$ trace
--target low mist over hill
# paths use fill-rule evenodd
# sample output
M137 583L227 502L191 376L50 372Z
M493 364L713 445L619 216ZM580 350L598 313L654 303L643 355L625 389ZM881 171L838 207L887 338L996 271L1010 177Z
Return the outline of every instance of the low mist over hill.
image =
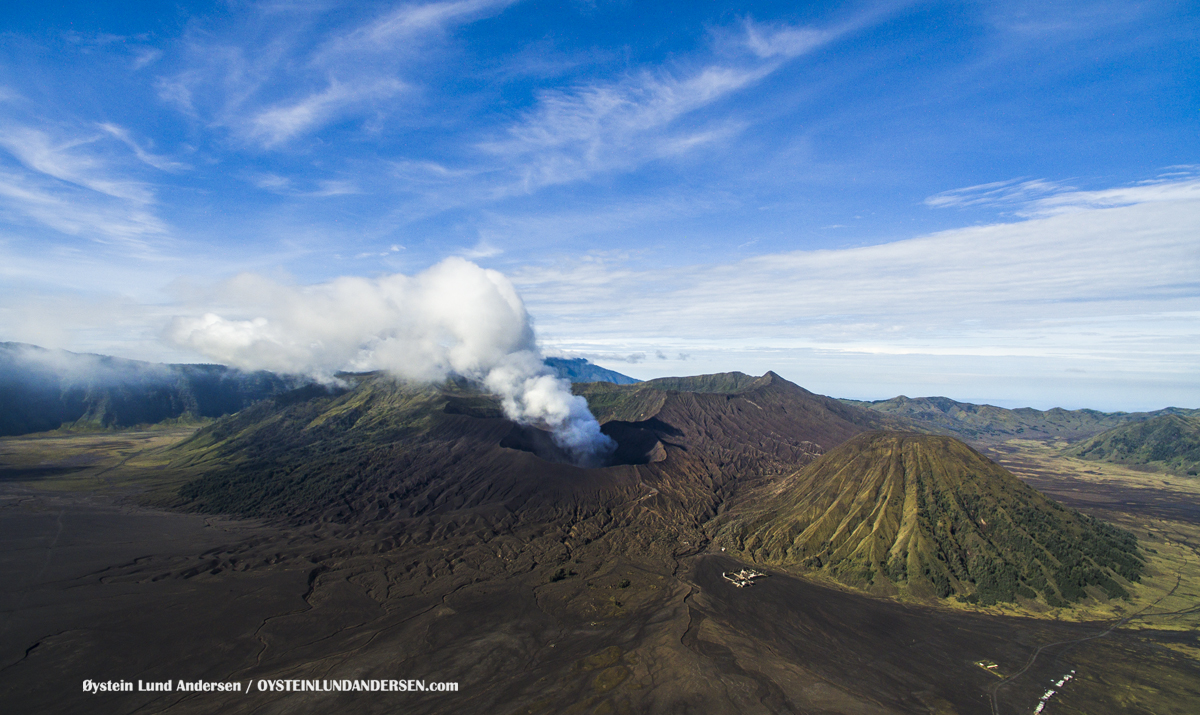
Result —
M1055 607L1090 596L1127 597L1123 584L1139 580L1143 565L1132 535L1057 505L963 443L949 437L874 431L848 441L772 489L771 497L748 501L723 521L716 539L759 562L799 567L883 594L904 593L919 597L957 595L973 603L1040 599Z
M219 365L165 365L99 355L75 353L10 342L0 344L0 435L16 435L62 428L99 429L151 424L177 418L211 418L233 413L260 399L289 390L307 381L262 371L246 372Z

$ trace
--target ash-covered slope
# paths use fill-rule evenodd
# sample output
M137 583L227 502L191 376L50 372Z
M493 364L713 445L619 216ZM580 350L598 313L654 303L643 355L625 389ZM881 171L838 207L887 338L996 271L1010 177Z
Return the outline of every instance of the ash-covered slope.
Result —
M1008 439L1013 437L1078 439L1123 425L1148 419L1162 412L1140 413L1108 413L1090 409L1068 410L1057 408L1038 410L1031 408L1008 409L990 405L980 405L956 401L945 397L931 397L911 398L899 396L891 399L871 402L848 400L842 402L896 418L910 421L913 428L957 435L967 439Z
M853 435L879 425L880 417L810 393L770 373L758 379L738 374L619 386L601 382L577 386L618 446L610 466L590 469L569 465L545 432L506 420L496 400L463 384L432 385L400 382L380 374L356 377L352 390L307 388L268 400L207 427L175 449L173 467L197 476L179 492L184 503L194 509L305 521L322 520L368 525L437 514L520 513L520 518L560 518L565 514L608 509L630 513L650 510L670 528L699 528L732 493L770 477L786 474Z
M1200 411L1177 410L1167 414L1162 414L1149 420L1112 429L1095 436L1068 450L1067 454L1091 460L1123 464L1152 466L1180 474L1195 476L1200 470Z
M299 522L325 521L364 524L490 507L505 509L568 509L579 500L594 504L637 498L637 477L626 469L585 469L571 465L546 432L517 425L506 418L497 400L455 383L435 385L399 381L382 374L346 376L357 384L348 390L310 386L262 402L207 427L173 449L173 468L200 475L179 491L185 504L197 510L282 518Z
M1056 504L955 438L910 433L872 432L851 439L777 486L772 494L750 501L723 519L717 533L718 542L755 560L821 572L846 583L884 594L906 593L918 597L959 595L965 600L983 604L1037 598L1055 607L1093 595L1119 598L1128 594L1121 582L1137 581L1143 568L1134 536Z
M703 455L722 466L722 471L739 475L743 480L786 473L863 431L894 426L896 421L810 392L770 372L758 378L737 372L677 378L663 378L627 386L592 384L576 386L575 391L585 397L597 418L612 429L628 425L654 430L668 447L675 446L693 457Z
M81 354L17 343L0 343L0 435L16 435L62 428L89 429L120 428L184 417L217 417L237 411L258 400L295 388L304 381L261 371L249 373L219 365L165 365L90 354Z

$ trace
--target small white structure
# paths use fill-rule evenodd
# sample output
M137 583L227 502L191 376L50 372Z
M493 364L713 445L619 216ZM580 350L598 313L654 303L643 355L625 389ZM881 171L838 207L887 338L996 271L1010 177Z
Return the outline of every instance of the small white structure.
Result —
M736 572L723 572L721 576L739 588L743 588L752 585L755 579L761 578L766 576L766 574L749 569L743 569Z

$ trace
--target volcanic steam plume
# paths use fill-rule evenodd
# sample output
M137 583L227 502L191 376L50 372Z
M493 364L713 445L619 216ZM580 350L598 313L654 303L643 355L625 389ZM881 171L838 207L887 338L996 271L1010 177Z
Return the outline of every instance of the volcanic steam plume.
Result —
M167 336L174 343L236 367L306 375L331 383L339 371L385 370L407 379L440 381L453 374L468 378L500 398L505 412L515 422L549 427L556 443L582 465L600 465L616 446L601 430L583 398L572 394L568 381L556 378L543 362L524 303L507 277L459 258L450 258L414 276L398 274L372 279L346 276L321 284L294 288L251 273L237 276L224 287L222 312L174 319Z

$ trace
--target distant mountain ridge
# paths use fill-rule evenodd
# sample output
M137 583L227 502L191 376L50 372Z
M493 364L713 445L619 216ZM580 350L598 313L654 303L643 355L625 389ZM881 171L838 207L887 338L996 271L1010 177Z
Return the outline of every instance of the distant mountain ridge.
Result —
M944 397L910 398L902 395L888 400L866 401L843 399L845 403L911 421L914 425L970 439L1007 439L1017 437L1044 438L1080 439L1128 424L1145 421L1166 414L1190 415L1200 411L1171 407L1151 412L1105 412L1089 409L1067 410L1058 407L1043 411L1030 408L1011 409L961 402Z
M122 428L182 418L213 418L235 412L261 399L292 389L306 381L262 371L246 372L220 365L166 365L98 355L46 349L22 343L0 342L0 435L17 435L65 428L82 429Z
M1085 459L1131 465L1143 465L1196 477L1200 471L1200 412L1171 411L1146 420L1112 429L1090 438L1068 450L1067 454Z
M583 358L572 358L546 357L543 362L549 367L554 370L557 376L573 383L600 382L607 382L620 385L627 384L634 384L641 381L608 369L598 366Z

